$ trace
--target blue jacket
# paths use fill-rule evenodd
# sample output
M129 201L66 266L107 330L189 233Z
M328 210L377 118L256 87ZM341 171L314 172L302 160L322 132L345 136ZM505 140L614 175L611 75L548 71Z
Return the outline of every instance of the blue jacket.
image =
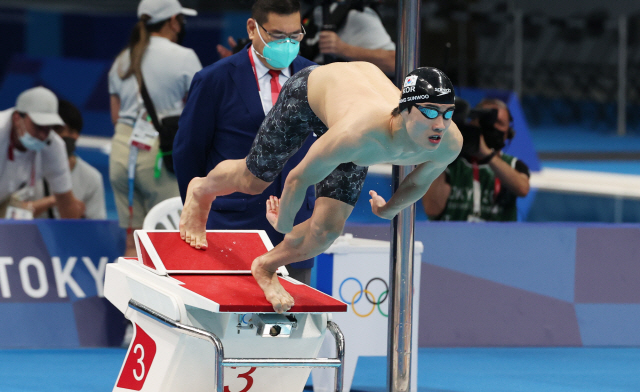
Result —
M254 73L248 55L248 46L238 53L204 68L194 76L187 101L179 121L179 127L173 146L174 165L183 203L185 198L188 184L193 177L205 177L220 161L231 159L244 159L248 153L260 126L265 117ZM206 229L229 230L265 230L275 247L285 236L274 230L266 218L266 201L270 195L281 196L286 176L302 159L315 139L311 135L302 147L286 164L283 171L263 193L255 196L239 193L219 197L213 202ZM315 200L314 187L309 187L303 206L296 216L295 225L311 218ZM298 56L291 65L292 74L315 63ZM292 265L298 268L309 268L313 266L313 259Z

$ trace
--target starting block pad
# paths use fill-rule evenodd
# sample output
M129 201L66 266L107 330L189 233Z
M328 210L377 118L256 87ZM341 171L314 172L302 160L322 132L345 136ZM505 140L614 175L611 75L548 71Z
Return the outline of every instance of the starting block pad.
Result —
M273 248L272 244L264 231L207 231L207 239L209 247L205 250L193 248L184 242L180 237L179 231L143 231L139 230L134 233L134 237L139 258L146 267L161 275L165 275L169 273L213 273L217 274L230 273L250 273L252 260ZM288 276L285 269L277 271Z
M279 282L294 298L295 306L285 315L276 314L250 273L251 262L258 256L273 248L264 231L207 231L208 250L196 250L181 240L178 231L136 231L134 235L139 258L120 258L116 263L107 265L104 290L105 295L134 325L134 335L113 391L216 391L216 349L212 343L189 335L168 324L175 323L212 333L222 341L225 358L304 359L316 358L324 337L330 312L346 312L347 305L287 276L285 268ZM310 371L310 367L224 367L224 392L302 392ZM167 323L138 310L129 303L140 304L172 322Z

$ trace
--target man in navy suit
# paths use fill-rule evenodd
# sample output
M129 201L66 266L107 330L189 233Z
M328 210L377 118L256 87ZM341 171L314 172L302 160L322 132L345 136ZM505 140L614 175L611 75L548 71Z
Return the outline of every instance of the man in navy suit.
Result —
M304 37L300 16L300 5L298 0L257 0L252 8L252 16L247 22L247 29L251 43L238 53L212 64L196 74L192 82L187 102L181 116L173 148L173 158L181 195L184 202L190 180L195 177L204 177L220 162L230 159L240 159L247 156L257 132L266 114L275 103L279 90L286 80L300 70L314 64L291 51L283 53L277 49L285 47L276 41L298 42ZM266 202L270 195L281 196L286 176L303 158L315 139L310 136L302 147L288 162L281 174L261 195L251 195L236 193L217 198L212 204L206 229L265 230L275 246L283 240L284 235L276 231L265 217ZM310 280L313 258L287 266L292 277L309 284ZM309 186L303 207L296 216L296 225L311 217L315 201L314 188Z

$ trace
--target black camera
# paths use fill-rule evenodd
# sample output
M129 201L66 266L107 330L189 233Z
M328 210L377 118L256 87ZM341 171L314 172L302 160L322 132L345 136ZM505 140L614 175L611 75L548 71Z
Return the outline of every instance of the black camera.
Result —
M485 142L488 147L495 150L500 150L505 147L504 133L494 127L498 117L498 109L493 108L491 109L474 109L469 112L469 121L462 124L457 124L463 137L463 144L461 154L466 155L472 155L478 151L480 143L480 134L484 137ZM510 127L507 137L511 139L514 133Z

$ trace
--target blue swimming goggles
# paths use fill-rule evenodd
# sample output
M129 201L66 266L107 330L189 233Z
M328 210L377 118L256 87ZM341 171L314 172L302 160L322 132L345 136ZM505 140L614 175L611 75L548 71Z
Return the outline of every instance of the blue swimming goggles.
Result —
M431 119L435 119L439 116L438 115L442 114L443 118L447 120L451 119L453 115L455 108L456 107L453 107L449 109L444 112L439 111L434 108L428 107L423 107L415 105L415 106L426 118Z

